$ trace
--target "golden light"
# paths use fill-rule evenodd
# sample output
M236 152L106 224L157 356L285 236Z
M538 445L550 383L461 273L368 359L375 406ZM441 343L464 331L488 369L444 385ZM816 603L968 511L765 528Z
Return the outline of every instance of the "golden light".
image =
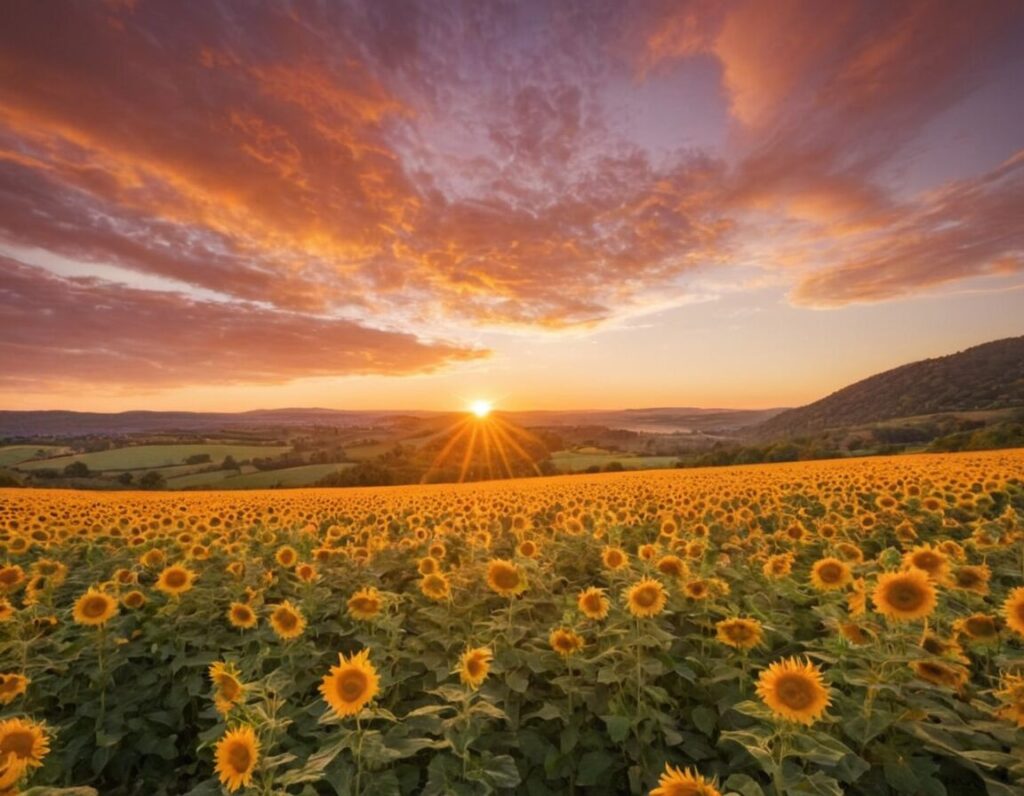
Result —
M469 405L469 409L477 418L484 418L488 416L492 409L492 402L484 400L475 400Z

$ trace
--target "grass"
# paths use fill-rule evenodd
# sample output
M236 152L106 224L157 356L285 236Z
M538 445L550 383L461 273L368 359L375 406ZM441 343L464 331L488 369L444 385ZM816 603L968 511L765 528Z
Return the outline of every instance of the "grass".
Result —
M198 454L208 454L214 463L219 462L229 455L240 461L248 458L277 456L290 450L289 446L266 446L223 444L181 444L177 445L143 445L28 462L23 463L20 469L30 470L48 468L61 469L75 461L82 461L93 471L148 469L184 464L186 458Z
M596 465L602 468L612 462L620 462L626 469L645 469L673 467L678 458L674 456L638 456L626 453L593 453L578 451L560 451L552 454L551 458L557 470L561 472L579 472Z
M308 486L314 484L326 475L354 465L341 463L307 465L284 469L237 474L235 470L223 470L179 476L168 480L167 485L168 489L184 489L207 486L212 486L219 489L258 488L270 488L278 485L286 487Z
M13 446L0 447L0 468L19 464L37 458L41 452L43 456L51 456L56 455L66 450L64 447L39 445L17 445Z

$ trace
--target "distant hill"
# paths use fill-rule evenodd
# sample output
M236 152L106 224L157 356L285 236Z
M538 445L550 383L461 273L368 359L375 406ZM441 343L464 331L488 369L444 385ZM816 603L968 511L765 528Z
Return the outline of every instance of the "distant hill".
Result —
M163 432L196 433L318 426L344 428L383 426L412 430L419 427L442 426L451 422L453 412L340 410L317 408L283 408L240 412L133 411L115 413L100 413L59 410L22 411L0 411L0 438L64 438L95 435L145 434ZM572 426L595 425L668 434L677 431L728 432L753 425L782 410L739 410L665 407L661 408L617 410L568 410L501 412L512 423L525 426Z
M988 342L950 355L907 364L864 379L806 406L785 411L748 430L760 438L793 437L825 430L930 414L1002 409L1024 406L1024 336Z

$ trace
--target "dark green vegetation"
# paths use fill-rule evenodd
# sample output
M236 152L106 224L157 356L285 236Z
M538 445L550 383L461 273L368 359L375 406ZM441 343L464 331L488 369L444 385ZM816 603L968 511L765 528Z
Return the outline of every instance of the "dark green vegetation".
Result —
M1024 406L1024 336L990 342L950 355L908 364L859 381L807 406L785 411L756 426L751 430L763 439L804 436L824 430L875 424L892 419L1004 409Z

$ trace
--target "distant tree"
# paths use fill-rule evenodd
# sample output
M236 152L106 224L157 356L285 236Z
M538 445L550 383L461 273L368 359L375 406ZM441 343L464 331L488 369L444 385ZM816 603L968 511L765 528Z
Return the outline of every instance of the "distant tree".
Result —
M118 475L116 479L118 483L124 486L127 486L133 483L134 477L131 472L125 471Z
M557 474L557 469L553 461L549 458L544 458L537 465L542 476L549 476Z
M74 478L86 478L90 476L90 471L87 465L81 461L76 461L67 465L63 471L64 476Z
M0 488L18 487L22 485L20 481L13 473L4 470L0 470Z
M621 472L626 469L621 461L611 461L605 465L604 470L606 472Z
M239 467L235 459L230 455L226 455L222 463L222 469L238 469Z
M145 473L139 480L139 486L145 489L160 489L164 487L166 483L164 476L157 471L152 470Z
M210 453L198 453L188 456L185 460L185 464L192 465L209 463L212 461Z

